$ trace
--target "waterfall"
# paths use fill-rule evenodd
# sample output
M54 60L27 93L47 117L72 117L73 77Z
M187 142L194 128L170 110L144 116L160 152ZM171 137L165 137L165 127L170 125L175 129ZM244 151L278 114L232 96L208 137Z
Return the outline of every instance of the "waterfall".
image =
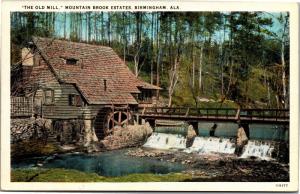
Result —
M231 141L232 140L228 138L206 137L195 137L194 141L191 147L186 148L186 138L179 134L174 134L160 133L154 132L147 140L143 147L158 149L176 149L181 150L187 153L193 153L204 154L215 153L234 154L236 148L235 143ZM244 150L240 158L247 158L252 156L257 157L264 160L268 160L272 159L272 153L274 149L274 143L255 140L250 140L246 146L245 144Z
M186 138L179 134L173 134L157 133L155 132L148 138L146 143L142 146L145 147L160 149L185 149L186 147Z
M233 154L235 150L235 144L230 141L230 139L226 138L206 137L196 137L194 140L193 145L185 150L186 153L196 152L200 154L210 153L214 152L221 153Z
M243 154L242 153L241 158L247 158L252 156L260 158L265 160L269 160L272 159L272 152L274 151L274 147L270 142L266 142L254 140L250 140L246 146L245 146Z

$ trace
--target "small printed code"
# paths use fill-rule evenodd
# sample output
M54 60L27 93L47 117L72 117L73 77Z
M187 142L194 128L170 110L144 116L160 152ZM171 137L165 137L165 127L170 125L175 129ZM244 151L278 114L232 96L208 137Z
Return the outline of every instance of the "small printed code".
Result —
M276 184L276 187L288 187L288 184Z

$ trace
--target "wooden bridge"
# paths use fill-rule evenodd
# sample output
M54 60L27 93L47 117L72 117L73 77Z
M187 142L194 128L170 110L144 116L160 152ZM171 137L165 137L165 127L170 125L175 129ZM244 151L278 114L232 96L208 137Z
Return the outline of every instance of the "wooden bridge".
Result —
M289 109L244 109L222 108L199 108L177 107L172 108L164 107L149 107L145 108L140 108L136 111L135 115L140 118L150 121L159 119L164 120L180 120L190 122L199 122L203 121L214 122L238 122L250 124L251 123L258 123L281 124L289 124Z

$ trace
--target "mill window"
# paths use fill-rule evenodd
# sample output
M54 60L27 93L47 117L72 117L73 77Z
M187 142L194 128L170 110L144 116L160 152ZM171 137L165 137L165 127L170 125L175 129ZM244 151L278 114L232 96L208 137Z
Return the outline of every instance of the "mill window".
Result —
M66 64L69 65L76 65L78 60L74 58L67 58L66 60Z
M138 96L139 101L146 102L152 103L150 102L152 102L152 98L153 94L151 90L142 90L140 94Z
M82 100L80 96L81 95L71 94L69 96L69 106L78 106L78 107L82 106Z
M51 89L46 89L44 92L44 104L48 105L53 104L54 100L54 91Z

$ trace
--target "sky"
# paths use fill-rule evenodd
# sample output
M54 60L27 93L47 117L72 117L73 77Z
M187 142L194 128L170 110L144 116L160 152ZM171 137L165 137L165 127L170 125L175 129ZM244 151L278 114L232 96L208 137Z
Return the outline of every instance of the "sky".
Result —
M279 12L264 12L263 15L267 18L272 18L273 24L271 27L267 27L267 29L274 33L278 34L280 36L283 27L280 23L277 18L281 15L279 14L286 14L286 12L281 13ZM63 37L64 35L64 30L63 32L64 26L64 13L60 13L62 14L56 15L56 18L58 22L56 22L55 27L56 35L60 37ZM223 30L219 30L221 31L215 33L213 37L213 40L217 42L223 41L221 40L224 39L224 34ZM67 29L67 37L71 36L70 35L70 29L68 28L70 25L70 19L68 16L67 19L66 23ZM86 34L86 29L84 26L82 29L83 40L85 40ZM86 22L84 18L83 20L83 26L87 25L86 24ZM225 35L225 38L228 39L228 31ZM107 18L108 17L104 15L104 17L106 17ZM101 24L96 24L99 25Z

